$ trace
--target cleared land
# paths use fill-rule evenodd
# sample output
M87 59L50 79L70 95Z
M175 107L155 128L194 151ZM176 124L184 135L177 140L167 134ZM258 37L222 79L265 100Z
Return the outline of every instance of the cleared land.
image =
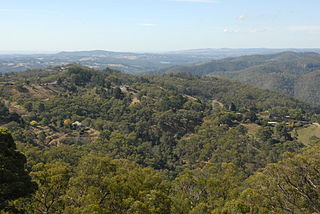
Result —
M296 130L296 131L298 135L298 141L307 145L308 144L311 142L312 135L313 136L320 138L320 126L318 125L313 124L299 129Z

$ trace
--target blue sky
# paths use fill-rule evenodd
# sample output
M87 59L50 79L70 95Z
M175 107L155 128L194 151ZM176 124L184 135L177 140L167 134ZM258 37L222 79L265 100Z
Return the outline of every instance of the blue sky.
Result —
M118 51L159 51L206 48L320 48L320 0L314 0L165 0L32 0L2 0L0 6L0 51L50 51L73 50L89 50L98 49Z

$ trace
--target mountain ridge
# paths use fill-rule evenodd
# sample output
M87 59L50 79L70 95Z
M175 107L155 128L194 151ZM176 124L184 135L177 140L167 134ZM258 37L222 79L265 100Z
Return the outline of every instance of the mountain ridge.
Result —
M198 75L207 75L227 78L240 81L262 89L267 89L283 93L297 98L310 103L319 103L320 95L316 92L319 86L314 81L311 87L308 83L308 73L312 73L316 77L318 72L320 69L320 54L311 52L300 53L294 52L284 52L280 53L267 55L255 55L236 57L210 61L210 62L184 66L175 66L171 67L149 72L151 74L175 73L186 72Z

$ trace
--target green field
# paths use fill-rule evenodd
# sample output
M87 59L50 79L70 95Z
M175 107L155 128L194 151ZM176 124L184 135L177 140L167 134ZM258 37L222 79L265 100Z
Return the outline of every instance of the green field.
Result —
M296 130L298 135L298 141L307 145L310 143L310 139L312 136L319 137L320 139L320 126L316 125L309 125L309 126L301 128Z

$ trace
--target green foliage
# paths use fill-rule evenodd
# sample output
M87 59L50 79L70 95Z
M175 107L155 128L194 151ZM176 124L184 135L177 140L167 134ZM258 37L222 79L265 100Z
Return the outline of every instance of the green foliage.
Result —
M33 126L37 126L39 123L38 122L33 120L33 121L30 122L30 125Z
M64 208L64 201L62 197L65 195L66 190L70 176L71 176L69 167L66 163L59 161L47 164L41 163L33 166L31 175L33 179L38 185L38 189L32 199L32 204L30 208L28 208L31 212L36 211L39 213L61 213Z
M220 117L219 116L214 120L207 120L199 127L197 129L195 133L178 141L175 151L181 162L187 165L193 165L202 162L207 162L207 161L216 163L231 162L235 164L236 166L245 170L248 175L253 173L259 168L263 167L270 162L275 162L280 158L283 151L297 151L302 145L298 143L282 141L276 144L271 137L273 133L268 127L261 128L257 134L259 140L256 140L248 136L247 131L244 126L238 125L233 127L229 127L230 120L220 119L222 118L226 118L226 116Z
M81 159L75 175L70 181L69 188L67 194L68 207L66 209L65 213L94 213L92 212L104 213L169 213L171 202L168 196L168 185L165 181L164 175L150 168L141 168L135 164L126 160L111 160L107 158L99 157L92 157L88 156Z
M36 185L32 182L30 177L24 167L26 160L25 156L16 150L16 146L11 135L6 128L0 128L0 209L5 209L7 205L8 201L24 197L31 196L29 195L35 191Z
M7 105L0 105L0 110L7 119L0 120L11 129L20 149L27 157L26 168L31 171L33 181L37 183L39 188L29 199L24 198L10 203L19 211L29 213L232 213L246 213L270 209L253 206L245 193L259 191L244 180L256 177L269 163L275 163L286 160L286 152L296 153L306 145L295 141L295 131L299 125L312 123L310 118L313 114L313 122L317 121L317 115L312 113L315 109L308 105L288 97L235 82L209 77L202 77L185 74L154 76L131 76L109 69L98 71L76 65L70 65L60 72L39 72L40 78L30 71L29 81L30 92L18 93L13 86L6 89L10 97L1 94ZM20 114L16 123L6 106ZM42 93L32 94L32 87L38 88ZM254 131L250 130L251 125L261 128ZM312 139L313 144L317 144L317 139ZM263 195L257 193L257 198Z
M263 142L268 142L272 141L272 138L273 132L272 128L268 127L262 127L260 128L259 128L256 134L257 138Z
M172 197L174 202L172 213L207 213L211 210L218 210L222 208L227 201L232 199L237 196L239 186L244 177L243 173L234 165L230 163L223 163L216 165L212 164L208 164L203 167L192 170L185 170L174 180Z
M19 115L14 113L10 113L9 110L5 104L0 101L0 124L1 124L13 121L19 122L20 120L20 119Z
M205 76L206 77L195 76L191 79L184 77L182 72L177 74L168 74L161 76L150 76L149 78L155 83L160 85L165 88L178 91L180 93L186 94L190 96L195 96L208 99L214 98L226 105L231 105L232 103L239 109L243 108L250 109L256 109L259 111L271 109L273 107L285 107L294 109L315 110L317 110L307 104L298 101L290 97L273 92L259 89L237 82Z
M70 67L67 72L69 73L66 73L70 76L71 82L78 86L83 86L88 82L89 82L92 76L91 72L87 71L89 70L79 66L72 66L74 67Z
M260 172L250 178L248 181L251 187L242 193L242 197L249 206L261 211L261 213L316 213L320 212L320 198L319 182L320 178L319 169L320 164L319 161L319 144L313 147L308 149L301 154L294 155L276 164L269 165L263 172Z
M8 109L4 104L5 103L0 102L0 114L2 117L8 115L9 114L9 110Z

